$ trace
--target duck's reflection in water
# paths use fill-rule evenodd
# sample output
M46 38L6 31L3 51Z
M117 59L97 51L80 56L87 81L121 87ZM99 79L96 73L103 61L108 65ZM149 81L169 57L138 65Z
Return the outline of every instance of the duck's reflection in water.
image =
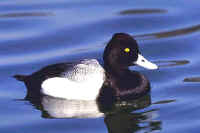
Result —
M154 120L157 115L157 113L156 109L153 109L144 111L141 109L143 109L151 105L151 99L150 95L146 95L138 99L134 100L130 102L124 102L118 103L115 105L115 109L109 112L105 112L105 118L104 120L107 127L109 133L134 133L142 130L144 132L150 132L154 130L161 130L161 121Z
M153 111L148 112L136 113L121 113L115 114L105 117L105 122L107 126L108 130L109 133L134 133L142 130L145 132L150 132L154 130L161 130L161 121L153 121L152 119L151 113L157 113L152 110Z
M47 96L43 96L45 97L42 97L41 103L43 110L49 115L45 115L45 117L56 118L95 118L104 116L105 115L101 112L100 112L96 103L96 101L90 101L76 100L72 100L60 99Z
M36 100L32 98L28 98L26 97L33 105L34 106L41 111L43 119L44 118L93 118L104 117L104 120L109 133L133 133L137 131L143 130L145 131L160 130L161 128L161 121L157 121L155 120L155 116L157 116L157 111L154 109L149 110L145 107L147 107L151 105L151 99L150 94L148 94L140 98L127 102L124 101L115 103L111 105L106 105L103 103L99 103L95 101L88 101L72 100L60 99L47 96L43 96L38 100ZM142 109L146 108L145 111Z

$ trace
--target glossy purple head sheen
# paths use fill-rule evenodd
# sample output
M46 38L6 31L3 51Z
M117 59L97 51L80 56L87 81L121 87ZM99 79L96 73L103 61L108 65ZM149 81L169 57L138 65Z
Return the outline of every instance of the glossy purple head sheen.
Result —
M148 69L157 69L158 67L154 64L145 59L140 53L139 50L137 42L133 38L133 37L125 33L115 33L112 38L107 45L104 51L103 60L104 58L104 68L108 71L112 71L118 72L116 71L128 69L128 66L138 65Z

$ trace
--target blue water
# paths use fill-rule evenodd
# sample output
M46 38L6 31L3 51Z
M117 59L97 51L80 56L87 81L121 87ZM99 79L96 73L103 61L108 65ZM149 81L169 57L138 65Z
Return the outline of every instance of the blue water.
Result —
M171 1L165 0L160 1L156 0L126 0L128 1L114 0L101 1L99 0L59 0L55 1L51 0L47 0L43 2L38 0L1 0L0 5L0 80L0 116L1 120L0 125L0 133L42 133L46 132L51 133L100 133L104 132L115 133L151 132L174 133L198 133L200 122L199 116L200 108L200 82L199 65L200 37L200 24L199 7L200 1L192 0L188 1L184 0L175 0ZM43 109L38 105L22 99L26 96L26 88L23 83L15 80L12 76L16 74L30 74L49 64L67 61L73 61L85 58L96 58L101 60L103 50L107 42L115 32L125 32L133 35L138 42L142 53L145 57L159 65L160 69L156 71L150 71L139 68L130 68L136 69L147 76L151 82L152 90L150 95L147 99L139 102L134 106L145 105L135 111L132 108L128 111L106 115L100 112L95 112L96 104L84 103L85 106L82 108L83 103L65 103L65 101L49 100L49 104L43 103ZM66 111L63 105L68 105L71 110L66 114L62 114L61 110ZM87 106L89 111L83 112ZM83 114L91 111L91 114ZM71 118L73 112L77 112Z

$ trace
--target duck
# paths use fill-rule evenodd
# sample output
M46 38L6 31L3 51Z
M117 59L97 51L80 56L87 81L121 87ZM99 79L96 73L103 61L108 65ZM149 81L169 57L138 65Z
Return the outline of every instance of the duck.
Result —
M151 70L158 69L158 66L144 58L140 52L137 42L132 36L126 33L115 33L107 44L104 50L103 55L103 64L99 63L98 59L85 59L72 62L67 62L49 65L29 75L13 75L18 80L24 82L27 88L27 94L26 98L31 98L43 96L45 95L58 98L76 100L96 100L100 99L100 101L114 100L123 100L132 99L138 97L147 93L150 91L150 84L148 79L142 74L136 71L130 70L129 67L137 65Z

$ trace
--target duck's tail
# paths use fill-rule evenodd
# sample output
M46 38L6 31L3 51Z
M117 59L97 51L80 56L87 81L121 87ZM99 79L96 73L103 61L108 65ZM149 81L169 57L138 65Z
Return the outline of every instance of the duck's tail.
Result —
M20 81L25 81L26 80L28 76L24 75L14 75L13 77Z

